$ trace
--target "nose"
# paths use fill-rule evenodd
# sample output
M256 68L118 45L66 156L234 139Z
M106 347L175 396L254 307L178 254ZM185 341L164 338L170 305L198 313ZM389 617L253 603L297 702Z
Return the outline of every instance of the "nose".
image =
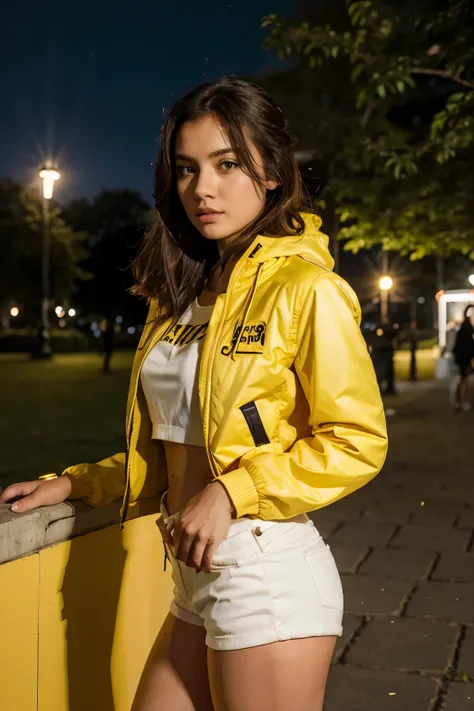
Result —
M217 190L217 177L214 170L211 168L202 168L196 175L194 183L194 191L196 199L199 202L208 198L215 197Z

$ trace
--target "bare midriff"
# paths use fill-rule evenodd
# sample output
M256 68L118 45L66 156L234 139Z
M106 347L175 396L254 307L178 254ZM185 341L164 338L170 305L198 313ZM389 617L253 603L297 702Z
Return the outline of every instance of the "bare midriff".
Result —
M167 465L168 481L167 506L169 513L173 514L183 509L190 499L202 491L213 479L205 447L169 442L164 442Z
M168 481L167 507L170 514L174 514L184 508L190 499L202 491L213 479L205 447L164 441L165 454L167 463ZM205 288L197 301L204 306L215 304L218 294Z

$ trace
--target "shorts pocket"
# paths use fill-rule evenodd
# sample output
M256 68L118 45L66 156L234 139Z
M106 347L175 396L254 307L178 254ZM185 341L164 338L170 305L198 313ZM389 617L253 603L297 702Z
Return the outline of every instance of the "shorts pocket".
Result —
M237 567L239 564L236 558L229 557L221 558L215 555L212 560L210 571L213 572L218 572L230 568Z
M321 550L313 553L306 553L305 559L313 578L317 588L321 602L324 607L333 608L342 611L344 603L343 589L339 573L337 567L330 549L326 546L325 550Z
M256 553L252 544L253 538L250 530L239 533L230 539L225 539L217 549L213 557L211 565L211 572L217 572L231 568L237 568L245 563L254 561L256 558ZM228 545L231 540L232 545Z

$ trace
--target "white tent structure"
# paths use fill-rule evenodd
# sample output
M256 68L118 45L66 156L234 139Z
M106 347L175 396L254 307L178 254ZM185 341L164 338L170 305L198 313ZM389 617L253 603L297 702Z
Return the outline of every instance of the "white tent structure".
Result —
M453 333L453 324L462 322L464 315L464 310L468 304L474 304L474 289L469 290L465 289L463 290L453 290L440 292L437 296L438 304L438 340L440 356L438 359L436 370L436 378L443 378L448 377L452 372L452 353L448 342L450 333Z

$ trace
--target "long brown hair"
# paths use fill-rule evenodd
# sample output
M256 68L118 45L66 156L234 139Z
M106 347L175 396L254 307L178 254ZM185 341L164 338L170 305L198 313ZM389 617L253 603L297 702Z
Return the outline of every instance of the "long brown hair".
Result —
M135 294L149 298L157 297L159 306L158 325L171 316L176 321L200 293L212 268L220 260L216 243L203 237L187 217L178 195L174 153L177 134L184 123L210 114L215 116L226 133L232 147L246 171L260 187L264 181L258 174L244 132L245 128L261 156L266 172L265 178L274 180L279 184L275 190L267 191L265 209L240 235L229 257L235 259L245 252L257 235L265 233L278 236L303 233L304 223L299 213L303 203L301 178L292 148L293 143L281 111L271 97L260 86L235 76L226 76L212 83L200 85L175 104L169 113L162 130L158 157L155 170L155 184L154 188L155 214L154 224L145 236L133 266L136 283L132 290Z

